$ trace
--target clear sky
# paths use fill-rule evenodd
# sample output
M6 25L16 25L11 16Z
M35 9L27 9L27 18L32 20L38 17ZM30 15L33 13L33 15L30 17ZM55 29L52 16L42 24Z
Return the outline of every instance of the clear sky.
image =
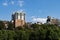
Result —
M60 19L60 0L0 0L0 20L11 20L11 16L14 11L17 11L23 9L26 13L26 21L32 21L32 17L39 18L46 18L48 15L53 17L58 18Z

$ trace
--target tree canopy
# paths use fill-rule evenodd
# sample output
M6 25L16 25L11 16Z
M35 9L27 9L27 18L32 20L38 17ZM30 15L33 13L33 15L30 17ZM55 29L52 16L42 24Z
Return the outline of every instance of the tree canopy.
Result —
M1 28L4 27L3 22L0 22L0 29L1 29L3 30L0 30L0 40L60 40L60 27L55 25L45 24L40 25L36 24L32 24L31 27L26 26L22 27L16 29L16 28L12 30L13 26L10 22L9 25L10 30L3 29ZM10 29L10 27L11 27L11 28Z

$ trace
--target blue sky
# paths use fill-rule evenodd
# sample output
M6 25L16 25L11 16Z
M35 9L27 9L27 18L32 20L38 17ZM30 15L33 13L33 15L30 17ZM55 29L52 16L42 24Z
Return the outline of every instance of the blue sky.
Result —
M32 17L39 18L46 18L47 16L51 16L57 18L59 18L60 20L60 14L59 16L60 12L60 0L0 0L0 20L11 20L11 16L14 11L17 11L23 9L26 13L26 21L32 21Z

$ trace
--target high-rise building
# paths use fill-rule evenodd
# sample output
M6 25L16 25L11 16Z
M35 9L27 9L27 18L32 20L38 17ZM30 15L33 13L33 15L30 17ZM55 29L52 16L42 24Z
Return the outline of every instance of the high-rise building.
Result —
M17 27L25 25L25 13L22 9L21 11L14 12L12 15L12 22L13 22L15 27Z

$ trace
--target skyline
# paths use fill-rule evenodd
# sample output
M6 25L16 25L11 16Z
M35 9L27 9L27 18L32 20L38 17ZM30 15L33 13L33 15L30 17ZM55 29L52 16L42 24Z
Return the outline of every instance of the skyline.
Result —
M59 16L60 12L60 0L0 0L0 20L11 20L11 16L13 12L21 10L21 9L25 11L26 13L25 12L26 16L26 21L39 21L43 20L45 22L44 20L46 20L46 17L49 16L53 17L58 18L60 19L60 14Z

